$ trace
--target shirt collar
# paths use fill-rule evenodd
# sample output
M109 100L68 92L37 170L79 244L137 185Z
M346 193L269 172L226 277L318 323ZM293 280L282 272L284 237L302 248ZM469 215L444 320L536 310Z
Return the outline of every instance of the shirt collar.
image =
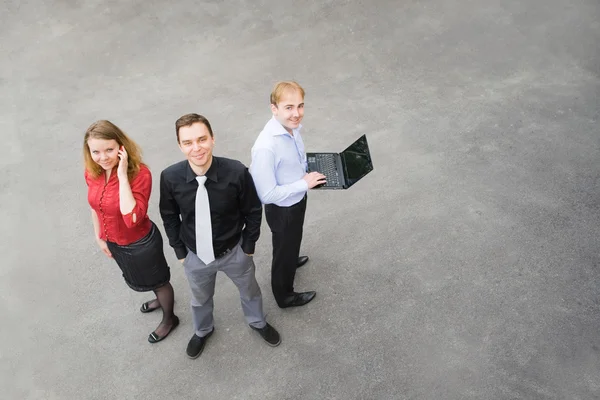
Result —
M219 163L218 158L213 155L212 163L205 175L207 178L214 182L218 182L218 165ZM186 182L189 183L195 180L198 175L193 171L190 165L189 160L186 163Z
M280 122L276 120L274 116L273 116L269 122L270 127L271 129L271 133L273 136L282 135L289 135L289 133L283 126ZM302 126L301 124L295 129L293 129L294 135L301 130Z

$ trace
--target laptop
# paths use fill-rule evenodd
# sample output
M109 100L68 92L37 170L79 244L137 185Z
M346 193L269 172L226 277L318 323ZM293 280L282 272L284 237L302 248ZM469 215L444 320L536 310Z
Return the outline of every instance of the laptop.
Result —
M316 171L325 175L327 180L325 184L315 187L315 189L347 189L373 170L373 166L366 135L363 135L341 153L307 153L308 172Z

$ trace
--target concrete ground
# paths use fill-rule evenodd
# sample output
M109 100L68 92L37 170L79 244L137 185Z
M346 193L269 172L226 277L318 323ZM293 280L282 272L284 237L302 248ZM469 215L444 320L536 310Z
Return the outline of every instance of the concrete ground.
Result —
M600 4L593 0L517 0L229 1L5 1L0 2L0 87L1 177L0 382L2 399L558 399L600 399L599 198ZM145 340L161 319L159 313L142 315L137 308L152 296L128 290L115 264L101 254L93 239L82 166L82 140L85 129L96 119L111 119L142 145L157 188L160 170L182 158L175 141L174 122L183 113L198 112L208 116L216 133L216 153L249 162L251 145L269 116L268 95L273 82L295 78L307 89L304 139L309 151L340 151L364 132L369 136L376 171L346 192L310 192L303 250L312 260L297 276L297 290L317 290L318 298L305 308L277 309L269 289L270 235L265 222L255 257L269 321L283 333L282 346L270 349L245 324L234 285L220 275L216 295L216 331L199 360L188 360L184 349L192 334L187 281L166 241L181 324L166 341L152 346ZM162 229L155 189L149 213Z

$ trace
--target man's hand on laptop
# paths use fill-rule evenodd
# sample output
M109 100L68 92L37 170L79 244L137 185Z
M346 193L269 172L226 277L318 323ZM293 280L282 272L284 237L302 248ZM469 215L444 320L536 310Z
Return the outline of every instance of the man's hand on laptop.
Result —
M308 188L311 189L318 185L325 184L326 182L326 176L318 172L311 172L307 174L302 178L307 182Z

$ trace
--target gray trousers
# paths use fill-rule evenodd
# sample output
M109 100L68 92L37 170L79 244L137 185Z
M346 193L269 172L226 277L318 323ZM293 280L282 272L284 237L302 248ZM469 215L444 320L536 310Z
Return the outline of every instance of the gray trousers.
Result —
M191 307L195 334L200 337L206 336L214 327L213 311L214 305L213 298L217 272L222 271L230 278L237 287L240 293L241 304L247 323L255 328L263 328L266 324L261 291L255 277L255 265L252 257L246 255L238 243L229 253L207 265L202 262L195 253L189 251L183 263L191 291Z

